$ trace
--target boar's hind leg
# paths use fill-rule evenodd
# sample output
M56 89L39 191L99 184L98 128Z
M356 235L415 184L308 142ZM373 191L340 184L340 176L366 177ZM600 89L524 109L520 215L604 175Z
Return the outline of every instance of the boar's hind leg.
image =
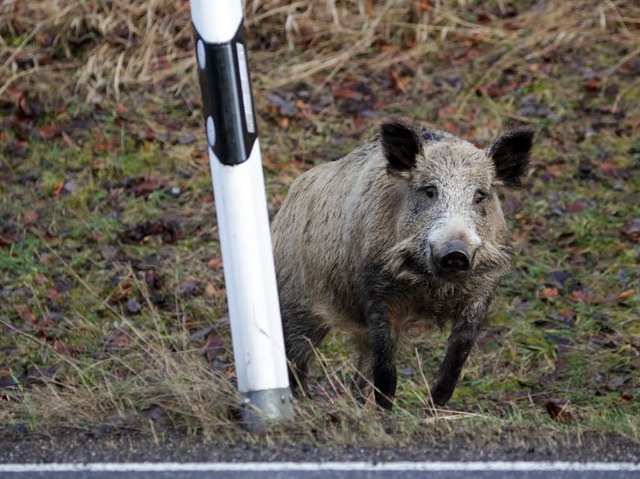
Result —
M368 334L365 332L364 334L360 333L356 335L355 339L359 350L359 357L357 367L352 384L352 391L356 399L363 404L366 403L372 391L373 377L372 370L373 368L371 348Z
M320 344L328 332L328 328L319 325L319 322L311 321L309 316L300 316L297 321L283 321L285 341L285 347L289 364L289 377L290 383L293 393L297 396L306 395L307 391L306 378L309 366L315 355L315 350Z
M385 315L374 313L368 317L369 336L371 347L373 375L373 381L376 404L383 409L391 410L393 405L393 399L395 395L397 382L397 374L395 362L396 358L396 349L397 337Z
M449 337L445 357L438 371L434 388L432 391L432 399L435 406L442 406L446 404L451 397L455 388L463 366L473 347L478 334L484 321L463 321L454 325Z

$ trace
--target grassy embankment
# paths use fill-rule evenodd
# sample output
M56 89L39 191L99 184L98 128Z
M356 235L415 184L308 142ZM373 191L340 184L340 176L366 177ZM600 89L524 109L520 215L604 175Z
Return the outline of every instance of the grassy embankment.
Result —
M336 334L324 347L312 383L313 401L296 403L301 426L279 436L321 441L397 444L438 431L433 438L484 430L488 441L507 432L514 444L579 436L585 432L618 433L640 442L640 249L640 20L640 8L633 1L521 2L456 2L455 7L428 1L283 2L253 0L247 4L250 55L271 213L276 211L293 179L312 165L335 159L374 133L380 122L392 115L408 116L485 146L504 127L514 122L529 125L537 135L528 187L505 198L504 204L518 246L517 267L505 282L486 328L447 411L429 412L426 391L446 339L442 334L412 334L403 350L397 409L382 419L373 407L358 408L345 387L353 368L348 339ZM224 289L195 70L187 2L114 2L3 2L0 14L0 423L38 430L55 426L136 428L161 434L167 426L211 436L239 437L233 411L236 398Z

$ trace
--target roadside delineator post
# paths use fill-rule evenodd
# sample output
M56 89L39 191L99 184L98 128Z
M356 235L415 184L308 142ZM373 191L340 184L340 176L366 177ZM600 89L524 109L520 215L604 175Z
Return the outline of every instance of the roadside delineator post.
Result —
M206 133L227 294L238 389L244 400L243 417L248 429L260 429L265 421L291 419L293 415L272 250L262 166L244 37L242 0L191 0L190 4L195 37L196 53L203 104Z

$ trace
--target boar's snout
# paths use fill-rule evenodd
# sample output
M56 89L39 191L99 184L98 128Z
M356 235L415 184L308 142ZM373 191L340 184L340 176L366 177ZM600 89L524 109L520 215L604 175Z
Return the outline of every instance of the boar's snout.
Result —
M436 275L445 277L450 276L455 276L470 271L473 267L473 263L476 249L475 245L469 243L458 239L453 239L441 245L431 243L430 248L431 262L433 266L433 270Z
M443 253L438 260L438 265L443 272L448 273L453 273L457 271L467 271L471 266L471 259L469 256L469 252L466 245L461 241L453 241L448 244Z
M460 241L453 241L448 244L443 254L439 259L439 266L443 272L447 272L466 271L470 269L471 261L469 253L465 244Z

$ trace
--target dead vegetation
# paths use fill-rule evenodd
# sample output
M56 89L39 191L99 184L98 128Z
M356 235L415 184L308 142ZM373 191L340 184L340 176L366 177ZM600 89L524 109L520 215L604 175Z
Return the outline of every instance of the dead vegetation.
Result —
M292 179L316 163L339 157L390 115L409 116L485 145L508 122L525 122L538 133L529 189L505 204L520 251L517 271L507 283L449 411L430 411L424 393L444 338L411 340L402 368L397 412L384 420L371 408L356 408L348 394L349 346L340 336L332 339L319 364L313 401L297 405L301 426L283 436L321 442L367 440L381 445L424 437L425 425L441 439L457 431L529 431L514 442L526 444L531 436L579 436L584 428L620 434L638 442L639 299L640 273L638 265L640 78L640 5L632 0L525 1L335 0L294 1L248 0L246 24L271 212L279 206ZM38 428L53 426L159 429L170 426L216 439L221 434L236 434L236 397L219 256L202 129L189 8L187 1L0 0L0 335L0 422ZM559 405L561 413L548 419L545 404Z
M549 63L566 52L595 51L601 43L616 43L620 53L609 74L638 56L638 7L629 1L594 2L590 0L570 2L449 2L376 0L294 2L250 0L246 6L246 24L251 44L253 73L258 92L293 86L306 81L316 90L336 82L336 75L342 78L391 69L398 90L418 88L433 67L425 60L434 55L451 60L446 71L468 61L478 66L458 105L464 105L472 94L485 93L502 71L526 63ZM38 94L50 101L72 101L77 97L91 103L122 101L126 98L162 91L166 100L182 105L180 99L198 97L188 2L155 1L141 2L116 0L108 2L45 1L36 4L19 0L3 0L0 4L0 61L1 95L28 85L31 94ZM403 74L417 77L412 83ZM636 80L628 89L639 87Z

